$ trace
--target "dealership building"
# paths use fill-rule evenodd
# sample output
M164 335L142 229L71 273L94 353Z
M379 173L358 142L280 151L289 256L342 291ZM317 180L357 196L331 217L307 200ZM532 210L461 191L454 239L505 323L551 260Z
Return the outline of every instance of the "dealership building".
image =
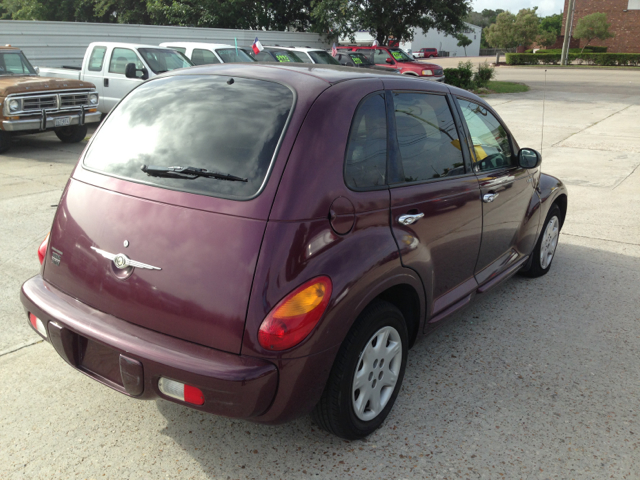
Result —
M584 16L594 13L606 13L610 28L615 37L604 41L594 40L590 45L608 47L608 53L640 53L640 0L575 0L575 7L572 24L574 31L578 21ZM562 35L564 35L564 27L566 23L566 14L569 4L569 0L565 0L563 27ZM586 39L579 42L581 48L586 44ZM572 47L578 47L578 41L572 42Z

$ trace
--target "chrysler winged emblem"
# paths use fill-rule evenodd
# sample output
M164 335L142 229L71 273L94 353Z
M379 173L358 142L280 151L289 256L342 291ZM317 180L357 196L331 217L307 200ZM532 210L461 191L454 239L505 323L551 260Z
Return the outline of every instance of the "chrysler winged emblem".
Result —
M115 254L102 250L92 246L91 249L95 251L99 254L105 258L111 260L118 269L125 269L129 267L140 268L144 269L157 270L161 270L161 268L139 262L131 259L124 254L121 253Z

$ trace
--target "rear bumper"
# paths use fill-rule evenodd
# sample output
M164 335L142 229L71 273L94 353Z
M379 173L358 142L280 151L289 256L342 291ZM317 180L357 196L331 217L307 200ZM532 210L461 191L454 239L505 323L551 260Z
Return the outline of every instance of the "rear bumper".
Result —
M69 125L77 125L100 122L101 112L85 112L84 115L80 112L74 112L67 114L61 111L55 111L56 116L42 115L26 119L12 120L4 120L2 123L4 130L12 132L17 131L31 131L38 130L42 131L57 128L55 124L56 119L66 118L69 117Z
M25 309L40 318L48 332L48 340L63 359L73 367L92 378L126 395L142 399L164 398L206 412L236 418L250 418L265 413L273 401L278 383L278 371L272 363L260 359L223 352L155 332L129 323L91 308L58 290L38 275L25 282L21 290L21 300ZM198 387L203 391L205 400L201 406L185 403L163 395L157 387L161 376Z

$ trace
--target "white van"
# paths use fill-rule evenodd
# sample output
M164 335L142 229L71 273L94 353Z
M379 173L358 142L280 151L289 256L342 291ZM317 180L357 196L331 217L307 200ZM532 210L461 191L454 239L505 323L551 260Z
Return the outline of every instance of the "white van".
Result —
M212 64L221 63L247 63L256 61L245 52L241 48L226 44L204 43L194 42L179 42L165 42L160 44L160 46L172 49L181 53L191 60L194 65Z

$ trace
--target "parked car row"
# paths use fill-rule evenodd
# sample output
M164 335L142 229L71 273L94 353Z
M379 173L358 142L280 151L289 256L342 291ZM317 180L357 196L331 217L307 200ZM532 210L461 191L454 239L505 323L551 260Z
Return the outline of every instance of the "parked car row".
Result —
M53 130L63 142L78 142L85 138L88 123L98 122L102 114L106 114L129 92L143 81L169 71L205 64L267 62L339 65L405 74L440 82L444 80L443 69L438 65L417 62L399 48L341 46L331 53L319 48L267 46L254 50L230 45L196 42L165 42L159 45L148 45L108 42L94 42L88 46L80 67L34 68L19 49L5 47L0 55L0 74L6 77L1 84L8 87L0 91L0 98L4 98L3 121L0 130L0 153L9 148L13 135ZM60 92L73 92L73 98Z

